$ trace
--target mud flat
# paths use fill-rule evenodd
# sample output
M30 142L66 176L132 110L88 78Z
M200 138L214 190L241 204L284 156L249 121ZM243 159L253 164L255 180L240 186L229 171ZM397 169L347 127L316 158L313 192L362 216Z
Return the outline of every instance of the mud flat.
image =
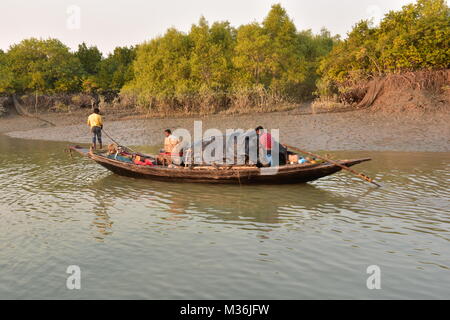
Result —
M258 125L262 125L267 128L280 129L280 138L283 143L300 146L310 150L362 150L385 151L417 151L450 152L450 114L446 112L439 112L409 115L404 113L387 114L365 110L340 113L308 114L299 114L294 111L234 116L215 115L203 117L118 120L111 117L105 116L105 131L122 144L133 146L150 145L158 145L162 143L163 137L162 131L167 128L175 129L182 128L193 130L194 121L202 120L203 131L210 128L216 128L220 130L243 128L242 129L254 128ZM0 131L12 137L18 138L54 141L65 141L73 143L89 143L91 138L84 114L68 116L48 114L45 118L55 123L55 127L31 118L12 117L0 120ZM109 139L105 136L105 142L110 143Z

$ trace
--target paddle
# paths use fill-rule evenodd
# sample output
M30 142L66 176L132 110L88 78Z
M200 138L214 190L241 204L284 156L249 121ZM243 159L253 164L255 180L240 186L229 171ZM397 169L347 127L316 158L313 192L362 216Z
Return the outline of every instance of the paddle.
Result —
M344 165L340 164L341 163L326 158L316 154L306 151L300 149L296 147L295 147L287 145L284 146L295 151L306 154L333 164L342 168L343 169L348 171L362 179L375 185L380 188L382 186L377 183L371 178L362 173L360 173Z

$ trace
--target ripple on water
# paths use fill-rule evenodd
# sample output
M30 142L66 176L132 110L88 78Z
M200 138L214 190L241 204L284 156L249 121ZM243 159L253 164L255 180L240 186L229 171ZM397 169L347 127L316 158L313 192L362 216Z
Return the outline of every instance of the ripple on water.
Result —
M407 153L365 153L376 160L359 167L382 183L383 188L374 188L347 174L342 173L306 185L274 186L220 186L164 183L126 178L113 175L91 162L78 158L71 161L63 151L64 144L19 142L4 144L0 159L0 261L0 297L44 298L69 297L63 287L66 265L79 263L84 269L89 280L80 297L139 298L365 298L448 297L450 287L441 285L448 278L449 232L450 167L449 154ZM365 287L367 265L379 264L383 271L383 290L378 293L369 292ZM362 153L340 153L343 158L361 157Z

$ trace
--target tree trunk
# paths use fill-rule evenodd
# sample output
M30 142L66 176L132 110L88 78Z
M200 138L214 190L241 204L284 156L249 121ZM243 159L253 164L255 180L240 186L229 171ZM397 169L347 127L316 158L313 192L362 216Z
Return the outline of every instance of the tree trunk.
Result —
M37 107L38 103L38 92L36 89L35 94L35 112L37 116L38 113Z

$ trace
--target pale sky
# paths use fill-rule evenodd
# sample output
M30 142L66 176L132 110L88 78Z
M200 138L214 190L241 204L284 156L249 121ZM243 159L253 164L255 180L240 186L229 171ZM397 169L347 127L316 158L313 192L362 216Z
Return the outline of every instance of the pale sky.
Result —
M228 20L234 27L255 21L261 22L274 3L281 3L295 23L299 30L310 29L317 33L324 26L334 34L345 35L358 20L371 17L379 18L390 10L399 10L403 5L413 2L412 0L164 0L15 0L0 0L0 7L0 49L7 50L10 45L29 37L44 38L57 38L70 47L75 50L79 43L85 42L89 45L97 45L102 52L107 53L112 51L114 47L134 45L164 33L167 28L174 27L183 31L188 31L192 23L196 23L202 14L210 22Z

